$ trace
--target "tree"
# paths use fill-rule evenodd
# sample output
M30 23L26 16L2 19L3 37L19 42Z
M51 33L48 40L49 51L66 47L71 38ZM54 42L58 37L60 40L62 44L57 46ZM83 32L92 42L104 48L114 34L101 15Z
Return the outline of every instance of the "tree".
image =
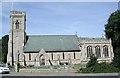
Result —
M105 33L107 38L110 39L111 37L113 47L114 55L113 65L117 67L118 68L120 68L120 11L119 10L111 14L108 20L108 22L105 26Z
M10 36L6 35L2 37L2 62L5 63L7 62L7 58L8 48L8 43L9 37Z
M0 62L2 62L2 39L0 39Z
M91 57L90 55L90 60L87 64L87 68L94 66L98 63L97 60L97 59L93 54Z
M112 64L116 67L120 69L120 47L117 47L115 51L116 52L116 56L115 54Z

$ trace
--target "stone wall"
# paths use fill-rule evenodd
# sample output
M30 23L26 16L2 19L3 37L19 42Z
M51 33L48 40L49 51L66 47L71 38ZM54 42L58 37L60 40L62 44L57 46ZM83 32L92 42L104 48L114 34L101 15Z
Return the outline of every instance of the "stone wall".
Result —
M76 64L80 63L80 54L82 53L78 52L49 52L50 53L45 53L46 59L45 58L46 62L46 65L50 65L49 60L50 58L51 63L54 65L59 65L59 62L63 63ZM39 54L37 53L25 53L25 58L27 65L33 65L40 66L40 65L39 61L40 63L39 58L38 56L35 61L35 57ZM64 53L64 55L62 54Z

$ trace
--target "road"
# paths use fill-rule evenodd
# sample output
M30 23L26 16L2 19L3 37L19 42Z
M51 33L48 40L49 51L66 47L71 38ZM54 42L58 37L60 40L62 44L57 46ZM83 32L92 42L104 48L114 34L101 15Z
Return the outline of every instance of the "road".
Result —
M4 76L1 78L120 78L120 77L116 76Z
M46 73L48 74L44 73L35 72L29 73L22 72L20 73L16 73L4 74L0 76L3 78L65 78L63 77L68 78L120 78L120 74L119 76L118 73L105 73L107 74L103 73L99 74L101 73L97 74L86 74L72 73Z

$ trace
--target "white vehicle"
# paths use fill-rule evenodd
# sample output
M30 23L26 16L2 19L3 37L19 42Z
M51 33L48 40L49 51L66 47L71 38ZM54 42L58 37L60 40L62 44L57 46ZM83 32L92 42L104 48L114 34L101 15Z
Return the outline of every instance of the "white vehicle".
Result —
M0 72L1 74L8 73L9 74L10 73L10 69L6 67L0 67Z

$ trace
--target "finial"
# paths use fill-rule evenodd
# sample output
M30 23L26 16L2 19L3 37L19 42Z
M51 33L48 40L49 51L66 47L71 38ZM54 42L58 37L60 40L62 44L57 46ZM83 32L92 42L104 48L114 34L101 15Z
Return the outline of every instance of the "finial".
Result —
M102 38L104 38L104 34L102 34Z
M77 36L77 31L75 35Z

